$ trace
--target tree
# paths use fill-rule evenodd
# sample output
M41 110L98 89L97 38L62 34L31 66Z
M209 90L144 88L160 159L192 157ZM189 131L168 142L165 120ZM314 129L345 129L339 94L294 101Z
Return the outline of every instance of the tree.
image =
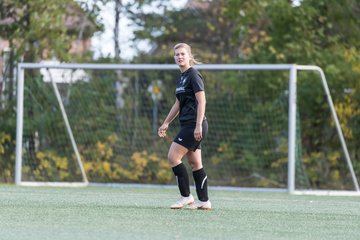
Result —
M115 21L114 34L115 58L116 59L118 59L120 56L121 50L120 52L119 35L119 24L121 11L122 5L122 1L120 0L115 0Z
M220 63L229 62L233 59L238 57L238 52L236 42L239 38L234 39L235 31L237 27L236 23L227 19L226 13L228 8L227 1L222 0L218 1L189 1L199 3L194 6L190 5L179 11L165 8L164 12L156 13L147 13L141 12L134 15L132 18L137 19L136 23L139 29L135 33L136 39L147 39L154 47L157 56L163 56L168 54L173 44L177 42L188 42L197 49L199 54L204 62L213 63Z
M68 61L71 56L70 50L72 41L78 37L89 37L93 32L101 29L99 23L96 23L92 15L80 14L81 10L79 6L73 0L63 0L51 3L43 0L35 1L23 1L17 0L15 1L5 0L1 2L0 23L0 37L9 40L11 49L16 49L16 59L22 55L24 61L29 62L35 62L44 57L45 50L49 51L50 57L55 56L60 60ZM78 23L81 21L81 25Z
M15 113L14 88L15 80L13 75L16 63L23 61L26 62L37 62L43 59L55 57L61 61L69 61L80 57L70 51L73 43L80 39L89 38L96 31L101 29L101 25L95 21L94 12L85 14L78 4L71 0L62 0L54 2L50 2L43 0L32 1L30 0L4 0L0 2L0 37L9 41L10 56L6 64L8 84L6 102L2 102L1 115L0 134L8 135L10 144L15 138ZM9 147L11 154L7 153L3 153L0 157L5 156L4 161L9 162L14 157L6 157L10 155L13 156L14 151ZM28 71L26 76L35 78L38 73ZM30 149L34 142L34 135L29 136L29 141ZM31 119L32 113L32 108L27 113ZM81 58L85 59L86 53ZM13 164L8 165L13 166Z

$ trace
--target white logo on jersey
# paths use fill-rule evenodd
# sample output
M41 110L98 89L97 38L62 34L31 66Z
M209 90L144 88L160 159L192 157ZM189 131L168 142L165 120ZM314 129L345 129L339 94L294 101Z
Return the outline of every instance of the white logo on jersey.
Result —
M183 87L178 87L177 89L176 87L176 92L180 92L185 91L185 88Z

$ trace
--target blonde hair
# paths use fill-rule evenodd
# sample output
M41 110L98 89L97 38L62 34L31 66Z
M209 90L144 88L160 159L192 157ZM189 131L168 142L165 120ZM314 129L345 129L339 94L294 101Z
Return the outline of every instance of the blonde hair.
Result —
M192 53L191 48L188 44L184 43L179 43L174 46L174 52L177 49L181 48L185 48L188 53L190 57L190 65L192 66L196 64L201 64L201 62L196 59L195 58Z

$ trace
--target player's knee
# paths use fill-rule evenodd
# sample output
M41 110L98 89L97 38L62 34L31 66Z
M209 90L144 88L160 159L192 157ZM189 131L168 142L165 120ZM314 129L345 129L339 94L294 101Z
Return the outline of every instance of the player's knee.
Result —
M189 161L189 165L191 166L192 171L195 171L202 168L203 167L201 161Z
M168 155L168 160L171 166L175 166L179 164L180 162L181 164L181 159L179 159L172 154L170 152Z
M195 167L196 169L196 164L193 162L189 162L189 166L190 164L192 171Z

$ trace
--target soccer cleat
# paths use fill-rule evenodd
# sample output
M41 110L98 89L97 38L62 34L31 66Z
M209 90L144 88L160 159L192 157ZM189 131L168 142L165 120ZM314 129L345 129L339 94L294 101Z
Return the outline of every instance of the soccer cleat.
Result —
M208 201L202 201L198 200L189 205L189 208L192 209L207 210L211 210L211 203L208 199Z
M186 206L187 205L192 204L194 201L194 199L192 195L191 194L187 197L181 196L178 201L177 201L169 207L172 209L180 209Z

